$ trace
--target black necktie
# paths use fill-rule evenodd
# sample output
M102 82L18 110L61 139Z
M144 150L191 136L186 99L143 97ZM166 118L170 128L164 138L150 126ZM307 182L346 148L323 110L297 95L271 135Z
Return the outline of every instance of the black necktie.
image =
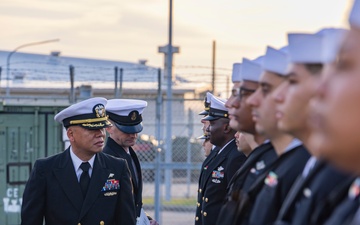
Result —
M221 148L216 147L212 150L211 155L208 155L212 158L208 161L207 165L209 165L215 158L218 154L220 149Z
M139 184L138 181L139 183L138 178L136 166L134 162L134 161L130 155L130 157L131 161L134 172L134 178L136 186L140 185Z
M80 167L83 171L80 177L80 185L83 195L84 199L85 198L87 191L90 180L90 177L88 172L90 167L90 164L87 162L83 162L80 166Z

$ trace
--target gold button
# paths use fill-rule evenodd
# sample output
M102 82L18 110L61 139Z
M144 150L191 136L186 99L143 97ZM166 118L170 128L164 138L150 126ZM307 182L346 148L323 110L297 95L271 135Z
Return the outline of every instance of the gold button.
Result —
M198 221L199 219L199 217L196 217L195 220Z
M203 192L202 191L202 189L199 189L199 193Z
M81 223L78 223L78 225L81 225Z
M208 198L205 198L205 202L208 202Z
M104 225L105 224L104 221L100 221L100 225Z
M207 214L205 211L203 214L206 218Z
M197 203L197 206L200 207L200 203Z
M204 200L204 197L202 197L202 200Z
M203 211L201 209L201 214L203 214Z

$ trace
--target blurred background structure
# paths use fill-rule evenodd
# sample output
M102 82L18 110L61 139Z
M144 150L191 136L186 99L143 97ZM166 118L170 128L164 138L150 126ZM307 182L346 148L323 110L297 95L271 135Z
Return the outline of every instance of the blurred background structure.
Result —
M89 0L85 1L4 0L0 12L0 24L3 29L1 46L0 57L0 178L0 203L0 224L13 225L20 223L21 196L35 160L61 152L68 144L62 128L53 118L55 114L72 103L92 97L143 99L149 103L144 113L144 128L135 147L142 164L144 180L144 209L163 225L192 224L194 220L199 172L204 156L200 141L196 139L202 133L199 113L203 108L203 100L206 92L210 91L223 98L228 98L232 63L241 62L243 56L252 59L264 53L265 46L280 47L286 45L286 33L290 31L316 32L320 27L345 26L344 11L348 10L350 0L333 0L330 5L328 0L311 1L263 0L248 1L228 0L224 1L186 0L178 1L174 8L175 22L174 43L181 45L181 57L177 57L176 64L172 63L172 53L180 53L180 48L172 45L172 7L159 0L116 1L112 0L104 1ZM56 44L47 41L31 42L55 36L62 39ZM50 46L77 57L67 57L57 50L47 54ZM103 60L98 58L126 59L132 62ZM156 46L164 41L165 36L169 36L168 42L156 50ZM30 54L27 47L35 45L31 50L42 54ZM161 57L159 53L165 53L165 60ZM171 78L165 76L170 69Z
M0 224L20 224L20 215L21 197L30 172L36 159L62 152L68 145L66 135L61 125L56 123L53 118L56 113L70 104L91 97L142 99L147 101L148 105L143 114L143 122L144 128L135 147L143 168L144 186L143 193L145 210L151 215L156 215L161 224L189 224L193 222L195 210L199 172L204 156L200 140L195 139L202 134L199 112L203 110L205 93L212 90L213 67L191 67L191 74L188 67L173 67L174 77L172 81L172 98L168 99L166 93L167 86L163 70L146 65L146 61L141 60L137 63L66 57L59 52L52 52L48 55L0 51L0 60L1 76L0 83L0 161L0 179L7 182L0 183ZM227 91L231 70L220 70L216 81L219 90ZM167 126L171 126L171 149L168 149L165 142ZM171 115L171 125L167 121L169 100L172 106ZM7 63L8 55L12 54L11 61ZM165 158L170 151L171 158ZM4 71L10 76L3 76Z

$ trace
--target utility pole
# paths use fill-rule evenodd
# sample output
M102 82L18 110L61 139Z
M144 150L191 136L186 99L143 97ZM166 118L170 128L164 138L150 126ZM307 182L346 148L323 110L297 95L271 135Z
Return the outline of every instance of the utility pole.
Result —
M158 51L165 54L165 77L167 80L167 96L166 101L167 99L166 116L166 138L165 159L165 163L170 164L172 161L172 100L173 102L172 89L173 76L172 74L173 54L179 52L179 48L172 46L172 12L173 14L172 0L169 0L169 26L168 41L168 45L159 47ZM168 168L165 172L165 199L169 202L171 199L171 192L172 170Z
M212 92L215 96L216 95L215 92L215 81L216 75L215 68L216 52L216 41L213 41L212 46Z

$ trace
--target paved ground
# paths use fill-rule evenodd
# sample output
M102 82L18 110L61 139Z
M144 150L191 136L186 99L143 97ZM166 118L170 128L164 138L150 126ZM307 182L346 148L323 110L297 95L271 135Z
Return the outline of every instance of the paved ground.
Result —
M197 192L198 184L196 183L191 183L189 184L171 184L170 189L170 193L171 197L178 198L196 197L197 196ZM153 197L155 193L155 187L154 183L144 183L143 186L143 197ZM164 198L166 195L166 189L165 185L162 184L160 190L161 196Z
M161 213L160 224L161 225L192 225L194 222L195 212L184 212L168 211L164 211ZM154 215L154 213L155 212L146 210L146 212L150 215Z
M164 209L160 214L160 219L161 225L193 225L194 221L196 205L192 206L181 206L181 205L170 207L170 210ZM192 183L188 184L182 183L171 184L170 190L170 194L172 198L180 199L183 198L196 198L198 185L197 183ZM155 187L154 183L144 183L143 190L143 197L151 197L150 198L154 197L155 191ZM160 190L161 199L165 200L166 194L166 188L164 184L162 184ZM153 209L148 208L144 210L151 216L155 216Z

